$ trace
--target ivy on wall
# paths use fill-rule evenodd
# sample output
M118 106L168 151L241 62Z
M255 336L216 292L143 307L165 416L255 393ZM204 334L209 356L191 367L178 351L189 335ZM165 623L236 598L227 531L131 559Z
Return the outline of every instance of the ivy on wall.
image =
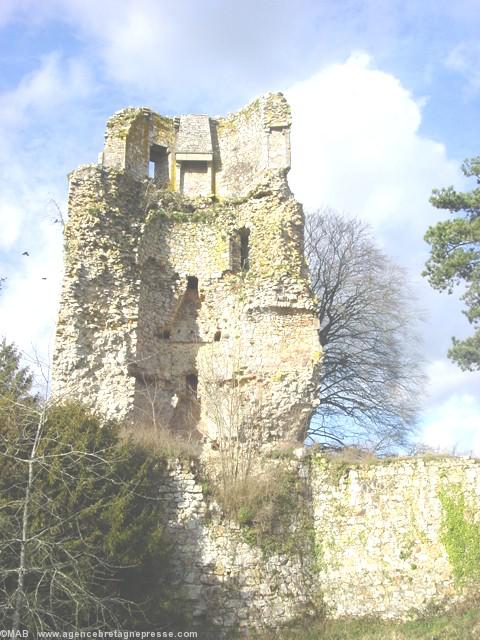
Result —
M479 581L480 577L480 523L474 520L473 513L466 500L465 495L460 485L451 485L439 491L439 497L442 507L441 540L446 549L456 583L460 585Z

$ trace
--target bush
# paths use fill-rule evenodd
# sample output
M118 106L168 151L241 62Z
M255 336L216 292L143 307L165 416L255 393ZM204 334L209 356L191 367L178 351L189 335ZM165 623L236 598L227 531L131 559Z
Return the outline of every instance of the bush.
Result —
M163 512L157 489L164 472L164 459L127 439L119 440L119 425L113 422L105 422L77 402L38 409L36 425L31 419L32 412L15 433L11 428L11 416L6 424L0 412L1 454L6 463L0 467L0 549L3 561L0 571L0 627L10 628L20 607L22 626L33 633L44 629L71 630L122 628L157 628L168 612L163 588L169 548L163 524Z

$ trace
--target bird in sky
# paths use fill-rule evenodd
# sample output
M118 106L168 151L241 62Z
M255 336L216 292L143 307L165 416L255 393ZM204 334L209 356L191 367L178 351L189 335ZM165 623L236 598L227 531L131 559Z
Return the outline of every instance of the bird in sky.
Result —
M29 256L29 252L27 251L25 251L21 254L24 256Z

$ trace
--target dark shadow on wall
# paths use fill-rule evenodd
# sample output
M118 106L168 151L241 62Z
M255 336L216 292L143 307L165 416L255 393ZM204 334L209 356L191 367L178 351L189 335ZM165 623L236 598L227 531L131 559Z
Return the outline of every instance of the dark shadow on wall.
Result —
M289 613L303 618L317 608L313 572L315 568L313 542L308 534L302 533L303 538L309 539L308 550L299 541L294 550L276 561L258 547L256 553L253 546L250 558L238 526L221 513L218 506L211 510L208 498L201 489L206 484L198 461L170 462L170 471L160 492L165 501L169 535L172 546L172 562L171 587L176 599L173 609L185 612L190 629L198 632L201 639L215 640L251 637L250 633L256 625L282 624L282 599L290 600ZM280 569L295 557L296 568L293 575ZM309 507L308 520L300 525L313 532L313 515ZM269 609L277 612L278 620L265 618ZM263 553L263 560L258 561L258 552ZM212 543L216 556L212 559ZM306 497L312 507L311 496Z
M198 317L201 306L199 290L200 284L196 275L181 276L173 269L170 257L170 244L166 238L170 231L170 222L156 218L145 229L139 253L139 261L141 266L136 359L129 368L129 374L136 377L134 407L130 419L136 426L160 429L166 429L182 435L187 439L200 437L196 430L200 416L200 405L197 395L197 357L200 344Z

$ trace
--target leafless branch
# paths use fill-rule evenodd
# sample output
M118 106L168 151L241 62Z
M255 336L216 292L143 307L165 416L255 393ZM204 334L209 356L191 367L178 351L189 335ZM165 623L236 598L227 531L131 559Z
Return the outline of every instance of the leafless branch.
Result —
M317 309L320 322L320 339L324 352L319 408L310 424L310 438L333 443L356 444L382 451L404 445L413 431L421 397L424 379L419 337L419 313L404 270L384 254L376 245L367 226L358 220L348 218L325 208L306 217L305 250L311 273L312 285L318 300Z

